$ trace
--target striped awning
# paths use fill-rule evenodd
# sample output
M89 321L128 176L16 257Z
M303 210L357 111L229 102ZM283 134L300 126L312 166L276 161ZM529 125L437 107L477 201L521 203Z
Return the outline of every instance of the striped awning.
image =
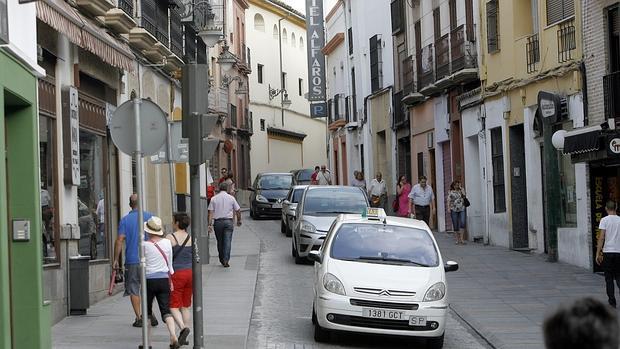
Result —
M595 130L588 132L566 136L564 140L563 154L579 154L591 152L596 151L601 149L601 130Z
M71 42L96 55L105 62L113 66L133 73L135 70L135 66L134 62L135 58L128 45L116 39L83 15L76 9L63 0L42 0L36 2L37 18L50 26L67 37Z

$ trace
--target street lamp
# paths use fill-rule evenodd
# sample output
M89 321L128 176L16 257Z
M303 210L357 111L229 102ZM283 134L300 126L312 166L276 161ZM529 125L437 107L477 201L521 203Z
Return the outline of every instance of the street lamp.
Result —
M278 89L272 88L269 84L268 89L269 87L269 99L272 100L279 95L282 94L283 98L281 102L282 107L286 109L290 107L292 103L288 96L286 89L282 88L283 89Z

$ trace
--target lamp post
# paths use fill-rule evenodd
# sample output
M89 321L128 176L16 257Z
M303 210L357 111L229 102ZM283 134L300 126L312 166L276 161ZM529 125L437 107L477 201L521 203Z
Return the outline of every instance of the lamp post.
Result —
M279 95L282 95L281 106L284 109L288 109L291 105L292 103L288 96L287 90L283 88L282 89L278 89L272 88L269 84L268 89L269 87L269 97L270 101L272 100Z

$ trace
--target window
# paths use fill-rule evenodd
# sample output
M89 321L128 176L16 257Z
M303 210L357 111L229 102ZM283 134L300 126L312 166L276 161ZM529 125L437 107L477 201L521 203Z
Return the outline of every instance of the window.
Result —
M434 40L437 41L441 36L441 18L440 7L436 7L433 11Z
M417 155L417 162L418 178L424 176L424 154L421 152L420 151Z
M353 67L351 70L351 75L352 101L352 107L353 117L354 121L357 121L357 111L356 90L356 85L355 70Z
M574 0L546 0L547 16L547 25L551 25L558 22L575 15L575 9Z
M349 28L348 31L348 45L349 55L352 55L353 53L353 39L352 28Z
M328 122L331 123L334 121L334 115L332 107L333 105L333 101L334 100L330 99L327 101L328 117Z
M263 83L263 70L264 66L261 64L257 64L257 75L258 83L261 84Z
M500 48L499 43L499 8L497 0L492 0L487 3L486 11L487 13L487 44L489 53L493 53L499 51Z
M265 131L265 119L260 119L260 129L261 131Z
M284 27L282 30L282 42L286 44L288 43L288 38L287 31Z
M291 43L292 47L296 47L297 45L296 41L296 37L294 33L291 33Z
M560 226L565 227L576 227L577 225L576 186L575 167L569 156L565 156L558 150L558 156L560 176L561 206L561 211L562 209ZM570 122L563 124L563 129L568 131L572 128Z
M608 42L609 72L616 72L620 71L620 6L616 6L609 9L607 14L608 32Z
M254 26L255 30L262 32L266 31L265 30L265 24L264 19L262 15L257 13L254 17Z
M304 48L304 44L303 37L300 36L300 46L299 44L300 49L303 49Z
M109 205L105 196L106 174L105 164L107 151L104 137L80 128L79 136L80 170L81 181L78 190L78 202L77 207L80 236L78 248L79 253L83 255L90 255L92 259L98 259L107 258L108 233L109 229L105 217L105 211Z
M382 82L381 80L382 76L381 66L382 62L381 57L381 40L380 35L376 35L370 38L370 60L371 82L371 89L373 93L377 91L381 88Z
M394 0L391 4L391 12L392 34L394 35L399 33L404 30L405 25L404 14L406 13L402 10L404 9L403 3L404 5L404 0Z
M237 127L237 121L238 117L237 112L237 108L235 105L231 104L230 105L230 118L231 126L233 127ZM230 169L230 166L229 167Z
M456 29L457 27L457 15L456 0L450 0L449 3L450 24L450 29L451 31Z
M59 234L57 220L55 216L57 212L55 201L57 195L56 190L56 174L54 166L54 162L55 119L40 114L39 119L39 142L41 186L40 193L42 219L43 255L43 264L55 263L59 262Z
M303 79L299 78L301 79L298 79L298 95L301 96L303 95Z
M277 40L279 39L279 33L278 26L274 24L273 29L273 38Z
M491 135L492 157L493 182L494 204L494 213L506 212L505 193L504 174L503 151L503 146L502 131L501 126L490 130Z
M287 88L286 79L287 74L286 72L282 72L281 77L281 83L282 89L286 89Z

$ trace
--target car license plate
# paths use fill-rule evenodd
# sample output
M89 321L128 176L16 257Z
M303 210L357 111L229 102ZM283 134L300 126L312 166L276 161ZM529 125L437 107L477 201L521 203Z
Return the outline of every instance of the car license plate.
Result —
M425 316L410 316L409 321L409 325L412 326L422 326L422 327L426 326L427 320Z
M363 308L363 317L383 319L394 320L404 320L406 319L404 311L398 311L382 309L372 308Z
M280 203L274 203L272 206L272 208L276 209L280 209L282 208L282 204Z

